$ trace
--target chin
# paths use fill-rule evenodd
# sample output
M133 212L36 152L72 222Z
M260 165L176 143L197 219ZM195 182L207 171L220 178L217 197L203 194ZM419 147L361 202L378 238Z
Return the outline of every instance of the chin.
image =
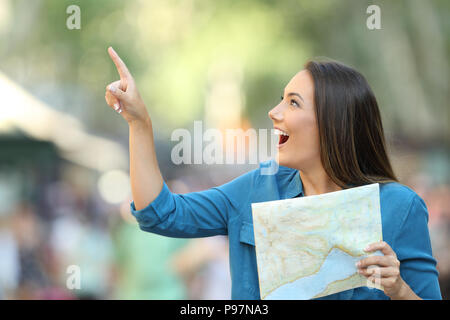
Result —
M287 159L286 158L282 153L278 152L276 158L276 162L279 164L277 165L289 167L289 162L291 162Z
M289 157L283 154L283 152L278 152L276 158L276 162L281 166L288 167L293 169L297 169L298 167L298 161L293 161L292 157Z

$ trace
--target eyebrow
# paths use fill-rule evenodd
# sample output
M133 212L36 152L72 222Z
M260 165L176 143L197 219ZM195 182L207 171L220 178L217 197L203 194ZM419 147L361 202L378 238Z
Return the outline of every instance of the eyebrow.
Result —
M304 100L301 95L295 92L291 92L286 95L288 96L295 95L298 96L304 103Z

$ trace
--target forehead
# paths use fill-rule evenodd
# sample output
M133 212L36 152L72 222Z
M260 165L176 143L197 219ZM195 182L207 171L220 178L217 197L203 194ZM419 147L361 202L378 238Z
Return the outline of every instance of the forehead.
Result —
M300 93L303 96L311 96L312 98L314 91L314 86L313 79L309 71L303 69L303 70L299 71L289 82L286 86L285 89L285 93L294 92Z

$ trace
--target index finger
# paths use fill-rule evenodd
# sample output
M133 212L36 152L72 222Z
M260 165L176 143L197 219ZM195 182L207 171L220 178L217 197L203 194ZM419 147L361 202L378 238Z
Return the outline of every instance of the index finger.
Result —
M108 47L108 52L111 58L116 66L117 69L121 79L128 79L132 76L131 75L128 69L125 64L119 56L112 47Z
M370 252L378 250L379 250L385 255L395 255L395 253L391 247L384 241L379 241L381 242L377 242L369 244L363 251Z

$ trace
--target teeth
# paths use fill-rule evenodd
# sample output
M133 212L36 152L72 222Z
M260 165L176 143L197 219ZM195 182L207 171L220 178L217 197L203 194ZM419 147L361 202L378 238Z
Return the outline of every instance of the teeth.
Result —
M278 129L274 129L274 134L279 135L289 136L288 134Z

